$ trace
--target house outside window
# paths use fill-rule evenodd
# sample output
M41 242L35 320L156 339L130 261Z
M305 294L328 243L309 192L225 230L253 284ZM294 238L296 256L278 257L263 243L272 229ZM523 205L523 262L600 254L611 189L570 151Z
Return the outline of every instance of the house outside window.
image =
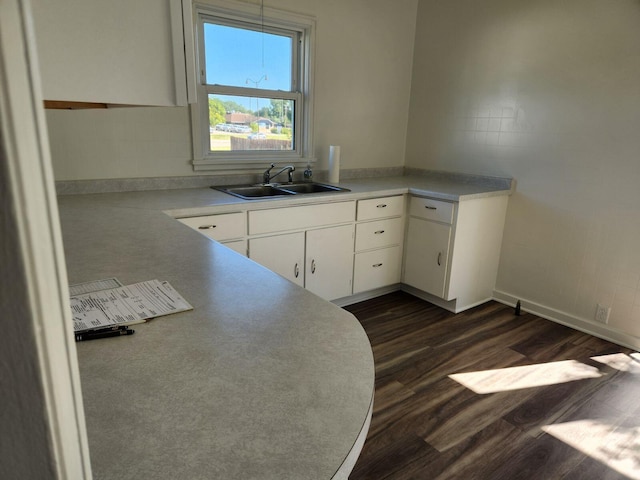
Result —
M247 169L261 167L270 162L284 162L296 164L306 164L313 161L312 124L312 58L315 21L309 17L254 5L231 4L222 0L195 6L197 44L198 50L197 76L198 103L192 109L194 136L194 170Z

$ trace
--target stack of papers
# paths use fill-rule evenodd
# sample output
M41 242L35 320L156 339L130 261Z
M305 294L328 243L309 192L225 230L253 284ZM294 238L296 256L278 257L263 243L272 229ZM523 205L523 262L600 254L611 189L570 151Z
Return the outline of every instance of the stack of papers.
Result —
M74 325L74 332L79 332L119 325L129 325L144 322L151 318L194 309L167 281L154 280L123 286L115 279L107 279L70 286L70 296L71 309Z

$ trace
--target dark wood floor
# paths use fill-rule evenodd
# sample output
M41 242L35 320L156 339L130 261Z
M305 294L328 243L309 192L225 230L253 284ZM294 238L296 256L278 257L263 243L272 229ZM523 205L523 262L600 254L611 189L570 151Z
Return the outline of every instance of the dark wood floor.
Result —
M452 314L403 292L398 292L347 307L362 323L371 341L376 363L376 385L373 417L367 440L350 479L506 479L554 479L597 480L640 478L640 357L630 350L526 313L516 317L513 308L491 302L457 315Z

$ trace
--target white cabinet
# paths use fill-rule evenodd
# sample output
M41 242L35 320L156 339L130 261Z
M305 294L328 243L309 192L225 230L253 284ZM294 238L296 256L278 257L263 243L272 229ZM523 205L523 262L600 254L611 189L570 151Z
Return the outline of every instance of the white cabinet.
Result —
M225 211L211 215L178 219L183 223L237 251L297 284L340 305L385 293L400 288L449 310L458 312L492 299L497 274L508 196L503 195L466 199L456 202L418 196L392 195L393 196L268 208L268 203L247 207L247 211Z
M383 247L385 246L402 244L403 238L403 221L402 217L359 223L356 226L356 251L360 251Z
M301 286L305 286L305 232L297 232L295 233L285 234L249 239L249 255L251 259L286 278L291 281Z
M240 238L246 236L246 214L243 212L232 212L234 213L219 214L203 216L182 218L177 219L182 223L196 230L200 233L208 237L218 241L230 240Z
M426 292L448 300L445 290L449 260L449 248L452 229L450 225L437 223L419 218L410 218L407 231L406 246L406 257L404 275L404 283Z
M191 18L187 18L192 7L188 0L151 0L56 0L31 0L44 100L73 102L94 102L112 104L172 106L187 104L187 62L191 57L184 50L191 51L193 42Z
M318 204L249 211L249 235L271 233L290 230L300 230L342 223L353 222L355 218L355 201Z
M494 196L466 200L456 203L420 197L410 197L409 215L405 249L403 283L414 289L407 289L416 294L425 293L432 296L426 298L452 311L458 312L482 303L492 298L498 267L508 196Z
M356 294L399 283L401 278L403 229L404 195L362 200L358 201L357 210L356 240L355 246L353 293Z
M315 230L307 231L306 256L305 287L322 298L332 300L352 295L353 255L354 225L346 225Z
M332 300L352 295L354 228L356 205L354 201L318 204L249 211L248 216L249 248L249 257L259 263L328 300Z
M376 219L403 215L404 211L404 195L395 195L397 196L375 198L358 201L357 210L357 220L360 221Z
M306 288L321 297L330 300L351 295L353 259L353 224L311 230L249 239L249 256L255 261L295 283Z
M402 250L400 245L390 247L366 252L360 252L355 255L353 293L355 294L395 284L400 283Z
M247 255L247 239L242 239L240 240L221 242L225 247L229 248L246 257Z
M229 213L193 217L179 218L178 221L192 228L207 237L217 241L243 255L247 256L247 242L245 237L247 231L246 212L233 212Z

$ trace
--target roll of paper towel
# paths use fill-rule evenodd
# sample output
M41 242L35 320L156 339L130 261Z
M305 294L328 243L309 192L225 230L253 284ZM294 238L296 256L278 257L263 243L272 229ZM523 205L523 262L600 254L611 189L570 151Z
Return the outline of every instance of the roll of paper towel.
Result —
M339 183L340 165L340 146L335 146L331 145L329 153L329 170L328 181L331 183Z

